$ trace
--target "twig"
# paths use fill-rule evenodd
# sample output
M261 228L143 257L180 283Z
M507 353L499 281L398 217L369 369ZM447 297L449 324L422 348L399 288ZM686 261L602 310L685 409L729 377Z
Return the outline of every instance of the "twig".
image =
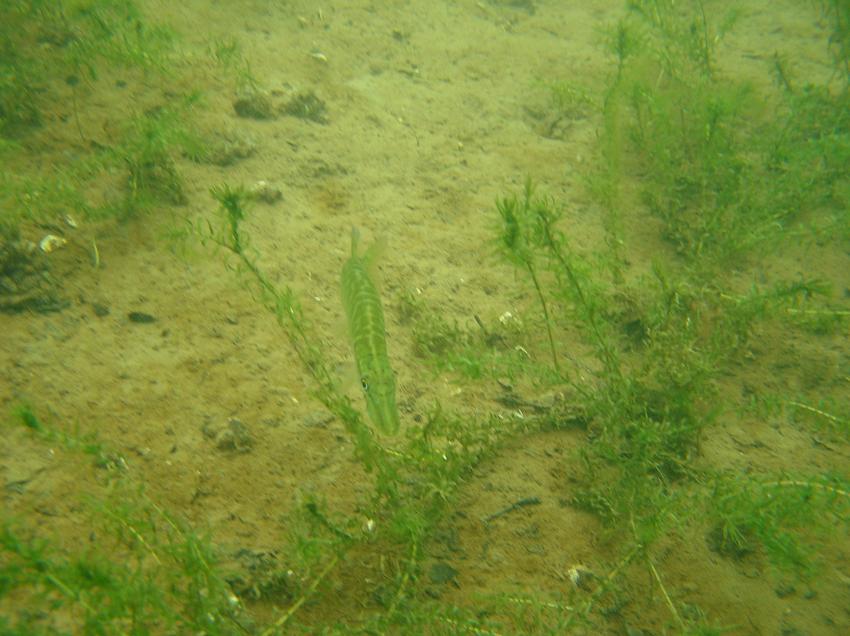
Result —
M294 614L315 591L319 584L335 566L339 560L339 555L335 555L318 576L314 580L306 591L289 609L286 613L282 616L273 624L261 632L261 636L269 636L281 629Z
M652 573L659 586L667 604L670 610L683 633L685 632L686 627L683 621L671 599L651 559L647 554L647 562Z
M789 401L788 404L821 416L837 424L845 424L846 422L840 418L811 406L795 401Z
M542 501L536 497L530 497L521 499L502 509L484 518L483 523L488 524L492 521L513 511L522 507L533 505L539 505Z
M807 315L817 315L840 316L850 316L850 311L840 310L805 310L789 308L785 311L790 314Z
M157 565L161 565L162 562L154 549L139 531L125 519L118 514L108 509L104 509L107 516L111 517L116 522L127 530L135 539L140 544L150 553Z
M772 487L776 486L789 487L813 488L829 492L833 494L845 497L850 498L850 492L824 484L797 480L783 480L781 481L770 482L763 484L766 486Z
M530 260L525 262L543 310L552 359L555 372L560 376L561 372L557 356L557 352L554 341L549 313L546 301L537 277L536 272Z
M402 577L402 579L398 589L388 610L387 615L390 619L395 612L400 601L405 588L410 578L410 573L416 560L418 548L418 543L413 541L409 563Z
M555 609L566 612L571 612L576 611L574 607L551 601L540 601L533 599L518 597L507 597L507 600L514 603L528 605L533 605L543 607L550 609Z
M564 627L566 628L571 626L574 618L580 616L586 618L590 615L594 605L610 587L614 580L627 565L630 564L637 554L643 550L643 546L636 545L630 551L614 568L599 585L580 611L572 616Z

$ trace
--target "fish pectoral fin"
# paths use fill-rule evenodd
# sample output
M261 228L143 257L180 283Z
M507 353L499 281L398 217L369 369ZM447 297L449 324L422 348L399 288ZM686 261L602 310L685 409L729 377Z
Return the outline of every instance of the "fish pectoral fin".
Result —
M362 258L363 263L367 273L378 290L382 289L382 277L378 268L378 264L387 250L387 241L385 237L379 237L368 248Z
M338 364L336 370L339 382L339 388L341 392L347 394L351 392L356 388L358 393L362 393L361 382L358 370L354 361L347 361Z

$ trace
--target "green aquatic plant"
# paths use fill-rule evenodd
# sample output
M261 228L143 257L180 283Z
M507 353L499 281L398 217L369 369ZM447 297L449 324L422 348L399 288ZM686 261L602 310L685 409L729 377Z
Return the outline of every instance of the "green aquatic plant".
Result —
M828 40L828 45L838 77L843 84L844 91L850 90L850 6L843 0L820 0L819 4L823 13L827 19L831 31Z
M203 145L198 135L193 132L189 124L191 112L201 97L197 94L188 95L181 103L152 110L143 114L131 121L122 140L110 153L116 160L123 163L127 172L126 194L122 205L125 215L131 215L150 208L152 204L162 202L174 205L184 205L187 201L182 178L175 163L175 155L179 152L196 156L204 153Z
M536 238L533 234L539 209L534 205L534 189L530 178L526 183L521 196L506 197L498 200L496 206L501 218L502 224L496 249L511 263L526 270L531 279L543 312L553 367L557 374L561 372L553 335L552 322L538 276L533 245Z
M735 559L742 559L758 549L762 551L769 562L780 571L810 579L818 571L818 542L834 533L836 524L840 527L850 527L850 482L845 478L827 475L748 479L732 475L719 475L712 488L710 515L715 521L709 536L710 545L719 554Z
M630 0L629 8L632 13L637 15L655 31L661 35L660 41L656 41L659 47L659 57L666 72L674 77L681 77L694 72L706 78L710 78L714 75L715 50L725 34L731 30L741 17L741 11L737 8L728 9L719 19L709 19L710 13L706 11L705 3L701 0L689 0L680 8L674 0ZM615 50L622 48L619 37L615 42Z
M133 0L75 0L51 3L33 0L4 3L0 11L0 94L0 134L20 133L41 122L43 109L56 97L55 90L64 83L73 88L80 82L96 80L106 68L120 67L165 72L168 68L167 60L173 45L173 34L164 27L145 23Z
M56 224L62 217L126 217L166 205L181 205L187 201L178 164L179 156L202 157L208 153L193 126L193 110L199 103L200 79L176 76L186 68L174 47L175 34L166 26L145 18L134 0L71 0L49 3L38 0L21 0L0 6L0 126L0 148L11 169L0 179L0 211L7 223ZM144 102L129 109L121 105L135 86L153 81L164 93L144 91ZM61 154L49 144L37 142L45 108L52 112L50 138L66 144ZM93 101L119 103L112 109L90 108ZM103 186L123 172L127 179L117 187Z
M605 280L605 268L593 267L587 259L573 252L559 225L562 220L553 201L532 197L526 189L525 257L515 259L519 267L528 262L540 263L551 276L549 290L539 290L572 308L571 317L593 348L594 364L572 359L584 376L573 385L589 409L589 426L594 432L592 444L583 451L591 482L599 478L611 492L606 495L587 493L586 503L606 501L602 508L614 515L645 515L646 520L659 519L656 508L661 502L662 482L688 474L688 464L697 451L702 431L711 420L711 411L704 408L711 399L711 358L693 347L700 326L693 319L693 304L676 298L684 292L670 288L674 285L658 268L653 287L642 280L635 290ZM617 306L634 297L644 296L646 304L635 318L635 304L630 304L631 319L623 321ZM627 352L625 337L631 332L642 354L636 359ZM598 369L588 376L585 368Z
M561 307L572 307L571 320L591 346L592 360L574 360L583 373L581 384L575 383L575 395L581 402L589 437L570 463L572 504L600 516L611 534L620 538L623 552L645 563L662 589L664 573L654 566L653 549L660 539L682 530L682 522L692 497L702 497L706 475L702 455L703 441L728 406L719 399L718 382L739 365L757 328L774 320L789 321L789 310L802 311L829 292L820 281L804 279L733 292L724 278L709 278L702 267L681 269L658 259L649 275L622 280L595 263L608 262L603 255L583 255L573 251L561 229L563 222L557 203L542 199L532 206L536 211L526 247L534 252L516 263L532 260L549 277L538 276L543 296L556 299ZM805 545L803 525L763 522L757 542L778 550L785 545L789 563L794 564L792 545ZM691 609L687 618L675 602L667 600L672 623L680 633L710 629L708 621L694 621ZM746 520L749 513L745 499L735 499L725 511ZM730 543L749 534L743 524L730 523L725 526ZM845 514L824 499L825 507L801 512L805 515ZM556 343L565 323L552 321ZM799 557L796 572L803 573L805 560ZM747 477L741 487L750 488Z
M551 367L537 364L530 355L526 347L534 340L525 324L511 313L492 318L473 315L471 320L464 322L448 318L442 309L427 302L416 292L407 292L400 297L397 306L401 322L409 327L413 342L413 353L431 364L436 371L454 373L471 380L479 380L485 377L515 379L522 377L532 377L548 384L560 381L560 377Z
M599 193L607 193L608 216L617 217L617 191L626 175L640 175L642 195L648 208L664 224L665 236L682 258L706 268L758 254L785 240L794 225L811 228L818 240L841 240L848 235L847 215L842 213L850 187L844 166L848 157L846 89L814 84L795 85L792 64L783 56L773 56L773 70L782 91L777 95L757 95L749 83L728 78L719 79L713 71L716 50L740 17L737 12L711 16L700 1L678 6L666 1L644 0L631 3L631 18L621 21L608 43L618 60L618 70L607 91L601 148L606 165L596 178ZM827 2L834 50L840 55L843 12ZM783 106L765 111L759 106L764 99L776 101ZM622 234L616 222L610 222L614 243Z
M244 53L243 48L238 40L233 37L226 37L212 42L209 48L210 55L219 68L226 72L235 82L234 91L237 95L249 95L258 93L261 89L261 84L252 71L250 62Z
M23 438L50 446L57 460L65 466L82 458L91 460L83 470L92 485L79 494L78 522L88 527L91 540L71 550L61 533L12 515L6 515L0 524L0 604L3 608L0 629L9 634L29 634L78 632L96 634L201 631L210 634L231 634L249 629L247 621L217 562L218 557L210 541L151 500L132 478L122 457L91 435L81 437L60 430L40 419L31 407L19 407L12 422L5 423L4 434L18 438L20 426L28 432Z

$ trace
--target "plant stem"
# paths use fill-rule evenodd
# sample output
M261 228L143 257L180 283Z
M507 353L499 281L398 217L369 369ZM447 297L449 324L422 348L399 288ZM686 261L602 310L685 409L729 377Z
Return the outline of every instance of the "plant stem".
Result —
M329 573L335 567L339 560L339 555L334 555L319 575L313 581L306 591L287 611L284 615L280 617L277 621L262 632L260 636L269 636L274 633L282 633L282 629L287 622L294 614L308 599L313 594L320 583Z
M531 277L540 302L543 310L554 368L556 372L560 375L561 371L557 356L551 325L551 322L547 305L540 286L535 270L530 262L526 260L526 265Z

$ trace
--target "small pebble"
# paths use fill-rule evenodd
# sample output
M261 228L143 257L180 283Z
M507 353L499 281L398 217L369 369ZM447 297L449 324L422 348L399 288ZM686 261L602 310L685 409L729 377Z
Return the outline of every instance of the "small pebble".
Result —
M103 304L99 303L92 303L92 309L94 313L97 317L104 317L109 315L110 311L109 307Z
M209 421L202 426L202 432L204 436L213 441L217 449L221 451L243 453L249 452L253 445L253 439L247 427L239 420L235 418L230 418L225 426L217 426Z
M149 314L142 312L128 312L128 318L131 322L136 323L152 323L156 321L155 317Z
M331 413L324 411L315 411L305 416L302 421L302 425L309 427L324 428L335 418Z
M249 191L249 195L255 200L268 204L272 204L282 199L283 195L280 189L268 183L267 181L261 180L254 184Z
M458 574L457 570L447 563L443 561L440 561L433 564L429 569L428 576L430 581L435 584L445 584L450 582L454 583Z

